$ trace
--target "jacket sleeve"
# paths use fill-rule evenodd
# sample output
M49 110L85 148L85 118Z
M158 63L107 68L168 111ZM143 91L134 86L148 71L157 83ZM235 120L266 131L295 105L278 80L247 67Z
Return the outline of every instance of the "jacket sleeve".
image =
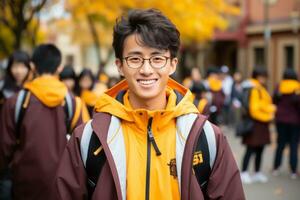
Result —
M0 171L7 167L9 163L12 159L14 150L17 143L16 135L15 130L14 114L15 112L15 103L16 97L11 97L13 98L8 99L4 104L1 111L0 130Z
M217 153L214 165L208 183L207 194L211 200L216 200L214 199L223 200L241 200L245 199L244 193L240 177L240 173L233 155L229 145L226 138L220 131L221 130L214 125L214 130L216 134Z
M81 156L80 149L80 136L82 133L84 125L77 127L72 135L72 136L65 149L58 168L56 175L56 180L54 185L52 194L58 195L52 199L63 200L82 200L87 198L86 179L86 175L85 170Z

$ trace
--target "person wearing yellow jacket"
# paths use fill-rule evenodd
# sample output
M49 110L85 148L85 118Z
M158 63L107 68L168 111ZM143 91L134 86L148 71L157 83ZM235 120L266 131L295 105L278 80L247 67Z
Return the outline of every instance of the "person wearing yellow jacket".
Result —
M64 154L57 173L56 187L53 193L57 194L57 199L69 200L92 199L115 200L137 200L141 199L152 200L161 199L168 200L187 199L191 200L216 199L245 199L238 170L228 143L218 128L207 121L205 116L201 115L192 102L192 95L190 91L168 77L175 72L178 60L176 56L180 45L179 33L174 24L159 11L152 9L146 10L131 10L128 15L121 18L114 27L113 45L116 56L116 64L120 73L125 79L102 95L96 103L93 119L86 124L76 129ZM202 189L196 177L199 173L194 167L203 165L202 151L194 151L197 145L198 137L209 135L208 143L211 144L209 153L212 163L209 159L204 162L212 164L210 174L206 182L207 190ZM97 162L92 162L91 158L98 157L103 158ZM93 173L95 169L101 169L98 177Z
M41 199L52 199L50 190L54 180L58 164L67 143L69 134L75 127L82 123L82 114L79 103L74 96L69 93L67 87L59 80L58 75L62 69L61 62L62 58L61 53L57 47L51 44L41 44L34 49L32 57L32 68L37 70L37 78L24 84L25 89L8 99L3 106L2 115L0 123L0 171L8 166L11 168L13 185L12 190L12 195L14 200ZM21 94L24 94L24 98L20 101ZM70 112L66 112L67 108Z
M267 79L267 73L266 69L262 68L257 68L253 70L252 77L250 80L245 81L242 85L245 89L247 87L251 88L249 99L249 114L251 119L253 119L254 123L251 133L244 136L242 141L245 146L246 144L246 152L243 160L241 178L244 183L259 182L267 182L268 180L266 176L261 172L261 167L262 155L265 145L270 143L270 135L269 124L274 118L276 107L272 102L272 99L265 87ZM250 159L252 155L255 155L255 173L251 177L247 170Z
M297 173L298 153L298 149L300 133L300 84L296 73L294 69L290 68L286 68L284 72L283 78L280 82L276 88L273 96L274 102L277 106L275 118L277 133L277 146L274 160L273 171L273 175L279 175L283 152L286 145L290 146L289 147L289 161L291 173L291 178L295 180L298 176Z

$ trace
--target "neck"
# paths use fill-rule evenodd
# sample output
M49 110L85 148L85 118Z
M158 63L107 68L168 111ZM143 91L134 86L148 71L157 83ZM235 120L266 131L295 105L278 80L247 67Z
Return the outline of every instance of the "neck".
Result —
M129 92L129 99L130 103L134 110L135 109L145 109L150 111L155 110L162 110L166 108L167 102L166 94L164 91L163 94L158 96L158 97L150 99L144 99L137 97L133 94Z

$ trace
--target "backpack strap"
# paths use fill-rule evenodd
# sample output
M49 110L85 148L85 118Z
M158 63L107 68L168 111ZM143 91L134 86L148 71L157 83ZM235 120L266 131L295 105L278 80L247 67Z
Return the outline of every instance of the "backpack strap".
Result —
M202 129L198 139L196 147L194 152L193 169L198 182L205 197L207 194L207 187L209 178L216 158L216 154L217 150L216 145L216 140L214 131L212 126L210 122L206 121Z
M66 115L65 119L65 123L67 128L67 132L66 136L68 140L70 139L71 135L71 124L73 116L73 104L71 96L69 92L68 91L65 97L65 101L64 108Z
M92 121L91 119L85 126L83 132L83 133L80 144L81 151L81 155L85 169L86 169L87 177L87 181L88 199L91 199L96 186L100 174L103 166L106 160L106 157L99 140L95 133L94 133L91 125Z
M28 108L30 97L31 92L25 89L22 89L18 94L16 104L15 111L15 115L16 133L17 143L19 143L20 133L21 123L25 114L26 110L27 106Z
M92 119L85 126L83 132L80 144L81 154L84 166L86 170L87 175L87 179L88 199L91 199L93 193L97 184L98 179L104 164L106 160L106 157L99 140L92 128ZM215 134L212 126L210 122L206 120L203 127L200 131L199 136L196 147L194 151L194 164L193 169L196 176L198 182L205 197L208 182L216 157L216 153L217 151Z

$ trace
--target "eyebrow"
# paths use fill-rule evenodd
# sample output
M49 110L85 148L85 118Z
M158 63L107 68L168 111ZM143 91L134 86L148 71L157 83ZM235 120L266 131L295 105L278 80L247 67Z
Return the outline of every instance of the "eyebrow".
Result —
M139 51L131 51L133 52L129 52L127 56L134 55L141 55L142 57L143 53ZM155 51L150 54L151 55L160 55L165 53L167 51L163 50L161 51Z

